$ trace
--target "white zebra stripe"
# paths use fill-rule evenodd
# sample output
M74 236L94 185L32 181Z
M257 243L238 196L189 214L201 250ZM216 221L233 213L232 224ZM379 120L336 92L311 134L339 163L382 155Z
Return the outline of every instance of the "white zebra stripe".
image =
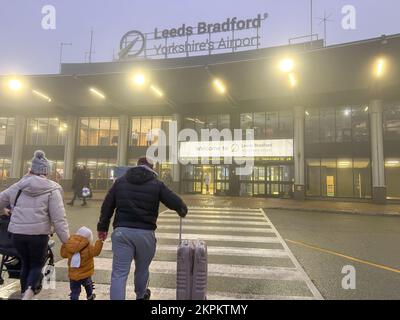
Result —
M225 241L238 242L249 243L253 242L260 243L280 243L279 239L275 237L265 237L243 236L220 235L200 234L188 234L184 233L182 238L189 240L198 240L200 239L205 241L209 240L210 241ZM180 235L171 233L156 233L156 237L160 239L174 239L178 241Z
M191 224L195 225L208 224L212 224L219 225L217 224L230 225L252 226L263 226L267 227L271 225L266 222L264 221L257 221L253 222L245 221L229 220L225 219L221 220L217 220L213 219L205 220L202 219L198 221L191 221L189 217L184 220L185 226ZM179 225L179 219L177 218L167 218L159 217L158 222L161 223L161 227L163 223L168 223L175 222Z
M262 212L261 209L242 208L234 207L203 207L195 206L191 206L190 205L189 210L211 210L222 211L238 211L243 212L241 211L258 212Z
M304 275L295 268L271 267L249 266L222 264L208 264L208 275L212 277L225 277L247 279L279 280L294 281L305 281ZM150 267L150 272L175 275L176 273L177 266L176 262L164 261L153 261ZM95 258L95 269L98 271L112 271L112 260L105 258ZM67 267L67 260L64 259L56 263L56 267L66 269ZM131 270L134 271L134 263L132 263Z
M208 214L212 215L212 214L216 215L225 216L235 216L254 217L258 217L262 218L265 217L262 213L250 212L231 212L225 211L227 212L220 211L216 211L198 210L188 210L188 215L199 214ZM174 211L168 211L163 213L165 214L163 215L174 215L178 214Z
M207 249L209 255L220 256L226 256L249 257L272 258L289 258L289 257L286 251L281 249L266 249L252 248L230 247L222 247L208 246ZM176 255L177 250L177 246L171 245L157 245L157 252L175 253ZM103 246L103 251L111 251L112 247L111 242L106 242Z
M208 292L207 296L207 300L313 300L313 296L282 296L266 295L244 294L225 292ZM69 300L69 282L56 282L55 290L47 289L49 290L43 289L41 293L37 296L38 300ZM171 288L159 288L149 287L152 293L151 300L176 300L176 290ZM110 285L102 284L96 284L95 292L96 294L96 300L104 301L105 300L109 300L110 294ZM136 296L134 290L134 286L128 285L126 288L126 296L128 300L134 300ZM81 294L81 299L85 298L85 294Z
M234 227L212 226L204 226L192 225L188 225L185 223L183 228L186 230L199 231L223 231L238 232L261 233L265 233L274 234L274 232L270 229L264 228L242 227ZM175 230L179 233L179 225L163 224L159 226L158 230Z
M248 221L261 221L266 222L266 221L265 217L259 216L261 217L250 216L252 217L234 216L228 216L214 215L210 215L192 214L188 213L187 217L185 218L186 220L195 219L208 219L213 218L222 220L227 219L239 220ZM169 218L174 216L172 215L164 215L166 214L159 216L162 217L167 217ZM178 215L175 212L176 216Z

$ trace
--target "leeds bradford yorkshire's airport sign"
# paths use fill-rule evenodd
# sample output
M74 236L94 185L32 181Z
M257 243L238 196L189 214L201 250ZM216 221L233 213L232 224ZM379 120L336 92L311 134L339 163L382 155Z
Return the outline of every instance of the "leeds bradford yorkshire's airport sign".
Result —
M120 47L119 58L123 59L141 57L149 58L154 57L162 57L166 58L184 55L189 56L193 53L200 53L205 52L211 55L216 51L234 52L242 48L259 48L260 44L260 38L259 31L262 26L263 21L268 18L268 14L264 13L250 19L228 18L224 21L215 23L199 22L196 26L188 25L184 23L178 27L167 29L163 29L155 28L153 32L149 33L143 33L137 30L133 30L126 33L122 38L120 42ZM215 36L224 32L224 36Z

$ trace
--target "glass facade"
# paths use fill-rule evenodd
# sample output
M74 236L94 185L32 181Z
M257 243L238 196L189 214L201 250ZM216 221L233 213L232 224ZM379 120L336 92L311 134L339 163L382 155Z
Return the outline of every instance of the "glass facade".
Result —
M354 198L358 198L362 199L371 198L372 188L371 167L369 159L355 159L339 158L337 159L308 159L306 163L306 172L307 180L306 190L307 196L318 197L331 197Z
M230 128L230 114L216 114L212 115L197 115L184 117L183 124L182 128L188 129L192 129L196 130L200 137L201 129L216 129L221 130Z
M147 117L135 117L131 119L131 123L130 146L149 146L158 142L158 139L160 130L163 130L166 135L166 138L168 138L169 123L172 121L172 117L166 116L151 116Z
M0 145L12 145L13 141L13 138L15 130L15 118L0 118Z
M293 138L293 116L291 112L281 111L277 112L269 112L247 113L241 114L240 119L240 125L242 130L251 129L255 129L255 139L259 140L266 139L278 139ZM244 136L245 138L245 131Z
M305 126L305 143L309 144L318 143L344 143L369 142L369 119L368 108L364 106L345 106L347 107L329 108L314 109L306 111Z
M29 145L48 146L65 145L67 134L68 127L67 123L57 118L32 118L27 120L26 144Z
M79 146L118 146L119 128L119 118L94 118L80 118L79 141Z
M254 166L252 174L245 176L240 176L240 196L280 197L285 197L289 198L293 195L294 171L293 165L273 164L266 164Z
M0 158L0 186L4 185L7 179L10 178L11 166L11 159L7 158Z
M384 115L384 136L385 140L390 141L400 141L400 106L396 106L398 107L389 107L385 108Z
M230 188L230 173L229 166L225 165L187 165L182 168L183 188L183 192L185 193L209 195L228 195Z
M386 183L387 187L387 195L388 199L400 199L400 157L398 158L391 158L386 159L385 164Z
M114 168L115 170L117 159L98 159L92 158L90 159L77 159L77 166L82 166L80 167L86 166L90 172L91 186L93 189L100 190L105 190L111 187L114 180Z

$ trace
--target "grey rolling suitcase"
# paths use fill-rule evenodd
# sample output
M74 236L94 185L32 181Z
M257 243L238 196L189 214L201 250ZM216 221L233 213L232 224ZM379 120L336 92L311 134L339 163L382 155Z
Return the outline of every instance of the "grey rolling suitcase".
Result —
M180 220L180 230L179 243L177 253L177 289L176 296L177 300L206 300L207 290L207 247L205 242L200 240L182 240L182 217Z

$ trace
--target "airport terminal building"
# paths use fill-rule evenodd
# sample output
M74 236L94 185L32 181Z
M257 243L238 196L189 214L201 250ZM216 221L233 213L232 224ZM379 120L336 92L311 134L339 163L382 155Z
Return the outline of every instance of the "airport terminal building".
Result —
M161 177L171 175L173 188L184 194L206 194L205 177L209 179L209 194L218 196L273 197L302 199L306 198L364 200L380 203L400 199L400 35L391 35L357 42L325 47L322 40L285 46L217 54L153 59L149 57L117 60L103 63L63 64L60 74L20 76L14 86L18 94L8 92L11 79L7 76L0 76L0 184L3 188L27 172L34 150L42 149L53 163L52 177L68 188L71 182L74 166L85 165L90 169L93 189L106 190L113 182L116 167L134 165L139 157L146 154L147 148L158 141L157 130L170 131L172 123L176 123L177 129L191 128L200 134L202 129L254 129L254 140L259 143L251 174L236 175L236 163L214 163L181 164L167 160L155 166ZM194 142L187 151L194 158L205 157ZM168 155L177 152L167 146Z

